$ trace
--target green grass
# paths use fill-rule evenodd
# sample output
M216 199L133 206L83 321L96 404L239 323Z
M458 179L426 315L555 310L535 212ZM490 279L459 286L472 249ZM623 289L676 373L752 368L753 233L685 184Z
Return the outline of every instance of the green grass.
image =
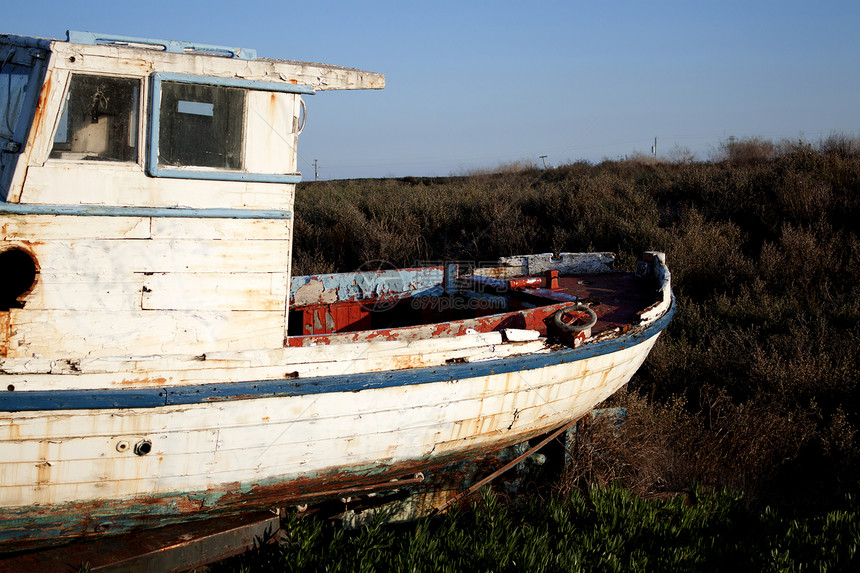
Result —
M285 522L286 536L282 544L265 546L244 556L219 564L214 571L621 571L845 571L857 568L860 537L860 509L854 497L845 500L845 508L801 517L767 507L760 511L750 511L741 495L724 492L707 492L696 488L691 495L648 501L615 486L586 491L572 490L567 496L544 499L533 497L520 504L510 503L486 492L474 502L470 511L458 511L405 528L393 528L377 523L350 533L317 519L291 516Z

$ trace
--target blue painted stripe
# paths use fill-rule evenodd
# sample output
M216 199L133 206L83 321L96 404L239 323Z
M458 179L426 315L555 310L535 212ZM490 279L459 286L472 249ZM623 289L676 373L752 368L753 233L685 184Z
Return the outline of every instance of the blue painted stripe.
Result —
M546 354L534 354L495 360L431 367L296 379L287 379L208 384L146 389L35 391L9 391L0 393L0 411L34 411L47 410L145 408L241 400L346 392L459 380L498 374L535 370L604 355L633 347L660 333L668 324L675 311L674 298L672 305L666 314L642 331L630 333L614 339L556 351Z
M287 174L263 174L238 171L225 171L167 168L158 166L157 161L148 165L148 174L154 177L182 179L232 181L251 182L296 184L302 181L301 173Z
M164 72L154 72L151 76L154 84L159 84L163 81L220 86L243 88L255 90L312 95L316 93L313 86L298 84L273 82L221 77Z
M24 204L0 202L0 215L60 215L93 216L140 217L171 218L219 218L242 219L292 219L292 212L285 210L274 210L211 208L204 209L196 208L138 207L91 205L58 205Z

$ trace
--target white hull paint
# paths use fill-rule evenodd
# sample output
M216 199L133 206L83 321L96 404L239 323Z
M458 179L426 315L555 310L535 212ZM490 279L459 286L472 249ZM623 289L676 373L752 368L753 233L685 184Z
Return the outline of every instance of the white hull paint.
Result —
M635 346L608 354L534 370L482 376L478 378L342 392L139 409L47 411L4 413L0 420L0 504L5 507L58 504L134 496L220 491L234 483L247 484L275 479L281 481L340 472L374 473L402 463L450 457L456 459L460 451L489 451L518 442L578 418L626 383L639 367L658 338L654 336ZM152 453L138 457L129 449L118 451L117 445L124 442L132 446L143 438L152 441Z

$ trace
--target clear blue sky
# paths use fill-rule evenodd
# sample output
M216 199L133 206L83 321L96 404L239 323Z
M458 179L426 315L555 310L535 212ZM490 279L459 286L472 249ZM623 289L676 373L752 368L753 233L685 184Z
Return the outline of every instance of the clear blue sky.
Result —
M388 84L384 91L323 92L307 97L308 123L299 143L299 163L306 179L313 179L313 160L318 159L321 179L335 178L457 174L519 161L539 163L544 154L549 165L649 153L656 136L660 156L685 148L704 160L729 136L816 141L834 132L860 137L860 1L776 1L496 1L324 1L153 0L138 3L94 0L25 3L5 0L0 32L60 38L70 29L256 48L259 56L322 62L384 73Z

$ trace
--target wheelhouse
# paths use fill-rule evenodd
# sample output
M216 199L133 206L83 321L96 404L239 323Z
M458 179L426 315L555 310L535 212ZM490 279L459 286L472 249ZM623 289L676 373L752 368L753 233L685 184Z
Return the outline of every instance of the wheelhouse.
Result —
M69 31L67 41L0 35L0 224L4 232L0 258L0 358L11 359L38 356L75 360L85 356L164 352L157 332L176 333L171 350L200 354L220 350L282 346L287 333L294 192L299 178L296 145L306 119L303 97L325 90L384 88L383 75L338 66L262 58L249 49Z
M296 160L297 137L305 124L303 95L315 94L320 78L301 78L294 61L258 60L253 50L71 32L68 43L0 35L0 196L9 203L108 203L102 189L133 188L133 196L118 199L118 204L145 204L171 206L190 203L208 207L216 193L209 192L208 198L170 200L171 185L161 179L187 179L291 184L300 181ZM65 198L53 197L45 187L61 173L65 179ZM363 73L374 83L383 83L378 75ZM22 194L32 187L32 199ZM327 84L322 89L337 89L337 85Z

